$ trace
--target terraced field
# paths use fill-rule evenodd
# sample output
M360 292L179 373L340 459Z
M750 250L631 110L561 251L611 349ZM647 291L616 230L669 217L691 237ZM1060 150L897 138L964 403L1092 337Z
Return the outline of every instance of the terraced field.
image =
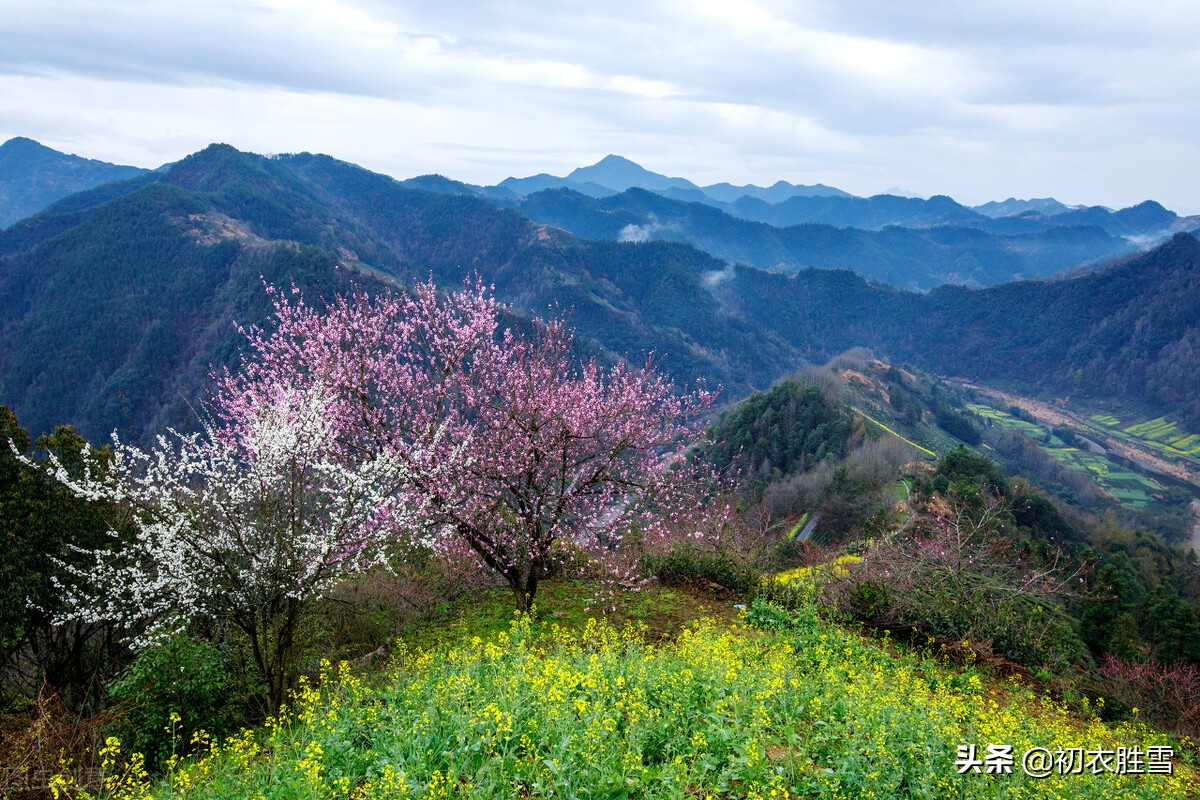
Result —
M1193 434L1179 428L1177 424L1163 417L1140 423L1128 424L1111 415L1097 414L1089 417L1088 422L1102 429L1111 436L1136 443L1157 451L1167 458L1186 461L1200 466L1200 434Z
M1101 454L1069 446L1043 426L1021 419L1001 410L979 403L967 403L968 410L1004 429L1016 430L1035 442L1048 454L1075 470L1088 474L1103 491L1127 507L1142 509L1154 502L1154 495L1163 492L1166 487L1152 479L1124 468ZM1114 427L1120 424L1115 418L1109 417ZM1102 424L1097 417L1091 417L1093 423ZM1161 425L1152 430L1166 430Z

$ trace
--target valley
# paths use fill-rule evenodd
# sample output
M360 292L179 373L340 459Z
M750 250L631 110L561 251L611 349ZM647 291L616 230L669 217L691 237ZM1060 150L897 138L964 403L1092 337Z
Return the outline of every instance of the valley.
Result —
M0 799L36 800L1200 800L1200 101L1195 92L1200 4L941 2L386 3L375 0L162 3L6 2L0 40Z
M472 672L604 652L608 681L654 659L647 719L663 713L660 676L780 647L767 681L789 679L815 641L835 640L863 669L921 670L933 683L913 683L923 708L942 702L979 736L993 715L983 698L1003 697L1014 709L1013 723L1062 743L1089 741L1101 721L1084 697L1108 697L1107 725L1151 719L1145 741L1193 734L1192 710L1128 674L1159 657L1181 670L1200 663L1200 247L1189 221L1153 204L1119 210L1013 205L1016 216L944 199L845 196L796 186L728 187L698 198L687 185L605 187L603 168L557 187L546 175L531 183L481 188L428 176L403 182L321 154L259 155L216 144L152 173L66 196L0 231L0 421L20 452L0 454L0 519L17 532L0 608L17 633L7 642L4 691L28 705L37 687L27 676L57 666L69 630L26 606L26 598L65 608L56 587L66 560L85 554L128 571L99 585L140 586L150 515L108 516L128 495L86 486L85 498L43 466L64 458L71 467L138 461L127 443L172 442L162 460L234 440L241 450L210 460L241 469L270 449L244 439L296 415L320 438L316 456L340 458L322 476L359 468L380 441L416 447L405 432L366 437L377 421L454 413L456 443L493 442L497 452L457 461L462 451L437 443L438 457L405 456L429 474L393 478L414 504L382 516L405 530L372 540L339 526L351 539L319 550L345 573L263 611L213 606L165 643L137 651L116 638L96 638L97 679L82 679L82 655L54 674L68 703L107 709L111 697L135 699L155 717L114 711L121 740L145 755L150 772L129 772L128 791L161 796L162 774L180 785L203 771L203 755L168 761L180 709L227 735L264 722L306 737L303 749L260 727L222 750L229 766L217 779L268 794L275 774L255 771L261 753L291 764L318 795L327 769L304 725L288 728L281 710L287 696L325 703L321 692L345 679L320 661L332 652L374 678L440 681L425 665L449 658ZM831 786L877 785L871 774L857 775L855 746L784 726L684 722L613 741L607 755L622 762L583 781L647 787L666 775L738 797L744 785L826 786L809 762L839 765ZM663 446L684 447L684 428L663 421L670 443L648 435L644 468L662 470L662 484L644 507L631 487L647 484L644 474L584 501L594 523L548 519L535 493L577 485L545 448L632 441L630 431L577 433L581 413L611 402L601 385L620 382L629 406L606 417L612 429L683 401L688 446L665 471ZM407 766L426 789L467 768L503 797L513 783L558 787L557 766L579 758L499 731L481 740L476 717L444 719L437 735L463 751L489 740L497 748L487 759L463 766L409 752ZM176 520L181 530L238 515L253 521L235 537L178 539L162 565L255 564L260 550L312 541L264 511L296 498L269 486L235 514ZM873 683L852 671L806 673L820 699L839 704ZM893 747L905 749L921 727L915 710L900 697L872 695L884 715L907 719ZM696 736L745 736L743 762L712 761ZM938 756L902 760L931 787L950 742L931 735L926 745ZM185 680L188 695L160 676L214 668L221 700ZM338 781L408 787L352 766ZM690 747L698 760L678 773L660 749ZM528 363L526 342L557 342L553 361ZM300 529L335 513L321 505L291 518ZM489 457L495 472L479 490L462 492ZM587 617L646 623L616 635ZM143 505L174 509L174 498L194 490L166 490ZM369 515L401 494L375 494L357 513ZM1035 722L1051 713L1080 720L1051 730ZM348 758L376 758L375 744L340 749ZM496 557L498 537L515 535L512 556ZM175 609L167 583L145 595ZM215 601L244 595L238 585L204 594ZM194 587L229 570L193 570ZM278 633L277 662L258 638ZM706 700L688 718L717 719ZM562 716L552 697L538 715Z
M1179 431L1178 426L1163 419L1126 425L1111 415L1071 410L1067 402L1048 402L985 386L961 382L962 387L993 400L1002 407L1022 409L1038 422L1050 427L1067 428L1099 444L1102 456L1111 452L1148 472L1171 478L1200 490L1200 458L1193 447L1197 436ZM1159 439L1164 435L1185 443L1182 449Z

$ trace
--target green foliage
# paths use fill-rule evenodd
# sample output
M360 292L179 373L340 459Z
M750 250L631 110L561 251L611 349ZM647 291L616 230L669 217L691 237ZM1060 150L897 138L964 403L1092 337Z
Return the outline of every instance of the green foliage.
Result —
M1156 644L1154 655L1155 659L1164 663L1178 662L1200 666L1200 619L1191 605L1181 598L1175 588L1167 584L1160 584L1148 600L1147 619L1151 638Z
M107 688L123 712L112 732L128 748L144 754L148 770L157 771L171 755L180 755L197 730L216 736L223 736L253 719L254 699L261 689L248 684L254 668L246 663L245 655L226 641L212 642L181 633L163 642L141 650L129 665Z
M81 500L41 470L18 462L9 447L10 439L22 454L30 449L30 438L7 406L0 406L0 541L4 555L0 562L0 663L3 667L3 681L0 685L0 707L35 698L44 680L50 684L70 710L95 709L102 700L102 681L121 663L124 653L111 626L98 623L52 624L54 614L61 608L53 580L67 578L61 562L78 564L80 556L74 548L99 548L113 542L107 533L115 523L105 505ZM87 449L87 443L68 426L60 426L35 442L38 453L54 453L68 470L78 474L83 468L84 451L98 464L103 462L104 452Z
M0 406L0 534L3 538L3 551L10 556L0 563L0 627L0 649L6 651L15 646L22 638L27 614L22 580L25 576L22 562L28 557L28 545L21 540L21 526L29 513L26 508L32 477L10 452L10 442L21 453L27 452L31 444L27 431L22 427L7 406Z
M1095 655L1111 654L1126 661L1136 659L1140 653L1141 639L1138 633L1135 612L1137 605L1129 575L1110 562L1102 564L1090 579L1090 597L1081 603L1080 618L1081 636Z
M964 492L989 494L993 492L1006 496L1010 493L1009 483L994 461L983 455L960 445L958 448L944 455L937 465L937 475L946 479L950 487L956 485Z
M710 443L700 456L709 458L718 469L725 470L732 467L741 472L753 483L764 484L770 480L808 470L823 460L836 460L845 455L854 425L854 418L844 407L826 398L820 387L787 379L767 392L754 394L727 413L707 433Z
M939 402L935 407L934 411L937 424L948 433L972 446L979 446L982 441L982 433L978 426L964 412Z
M670 586L689 586L704 588L721 587L743 595L753 592L761 578L761 573L735 562L729 555L683 546L651 558L648 567L659 580Z

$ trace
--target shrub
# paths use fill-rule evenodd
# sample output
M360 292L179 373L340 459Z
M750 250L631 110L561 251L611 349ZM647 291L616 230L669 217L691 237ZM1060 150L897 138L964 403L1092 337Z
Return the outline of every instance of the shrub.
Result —
M1192 737L1200 737L1200 669L1193 665L1150 661L1139 663L1128 661L1108 655L1096 671L1098 686L1101 691L1140 717L1174 733Z
M648 557L649 568L660 581L667 585L707 588L719 587L741 594L748 594L757 587L761 578L761 572L744 564L739 564L728 554L717 552L707 552L696 547L684 545L662 554Z
M1071 619L1061 607L1062 598L1072 592L1080 567L1069 568L1058 553L1042 561L1021 553L998 529L1004 506L994 503L977 510L934 508L914 521L907 531L871 542L858 563L851 564L841 575L830 573L821 593L824 600L846 616L884 627L910 626L936 637L971 640L997 654L1026 665L1062 669L1086 657L1086 649Z
M153 771L160 767L172 753L176 741L188 742L195 731L202 730L220 736L250 720L252 688L245 679L238 651L227 643L206 641L181 633L157 645L141 650L130 666L109 687L110 693L125 711L112 730L130 751L143 753L147 768Z

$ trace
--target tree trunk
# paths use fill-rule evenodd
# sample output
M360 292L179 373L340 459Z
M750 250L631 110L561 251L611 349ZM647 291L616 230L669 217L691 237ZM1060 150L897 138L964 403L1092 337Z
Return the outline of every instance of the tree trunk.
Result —
M515 570L506 575L506 577L514 594L517 611L527 613L532 610L538 584L538 578L534 575L525 576Z
M289 686L289 673L295 633L301 610L301 601L288 599L285 606L285 611L275 619L259 619L249 625L241 626L251 640L253 655L266 690L265 696L267 715L272 717L277 715L284 704Z

